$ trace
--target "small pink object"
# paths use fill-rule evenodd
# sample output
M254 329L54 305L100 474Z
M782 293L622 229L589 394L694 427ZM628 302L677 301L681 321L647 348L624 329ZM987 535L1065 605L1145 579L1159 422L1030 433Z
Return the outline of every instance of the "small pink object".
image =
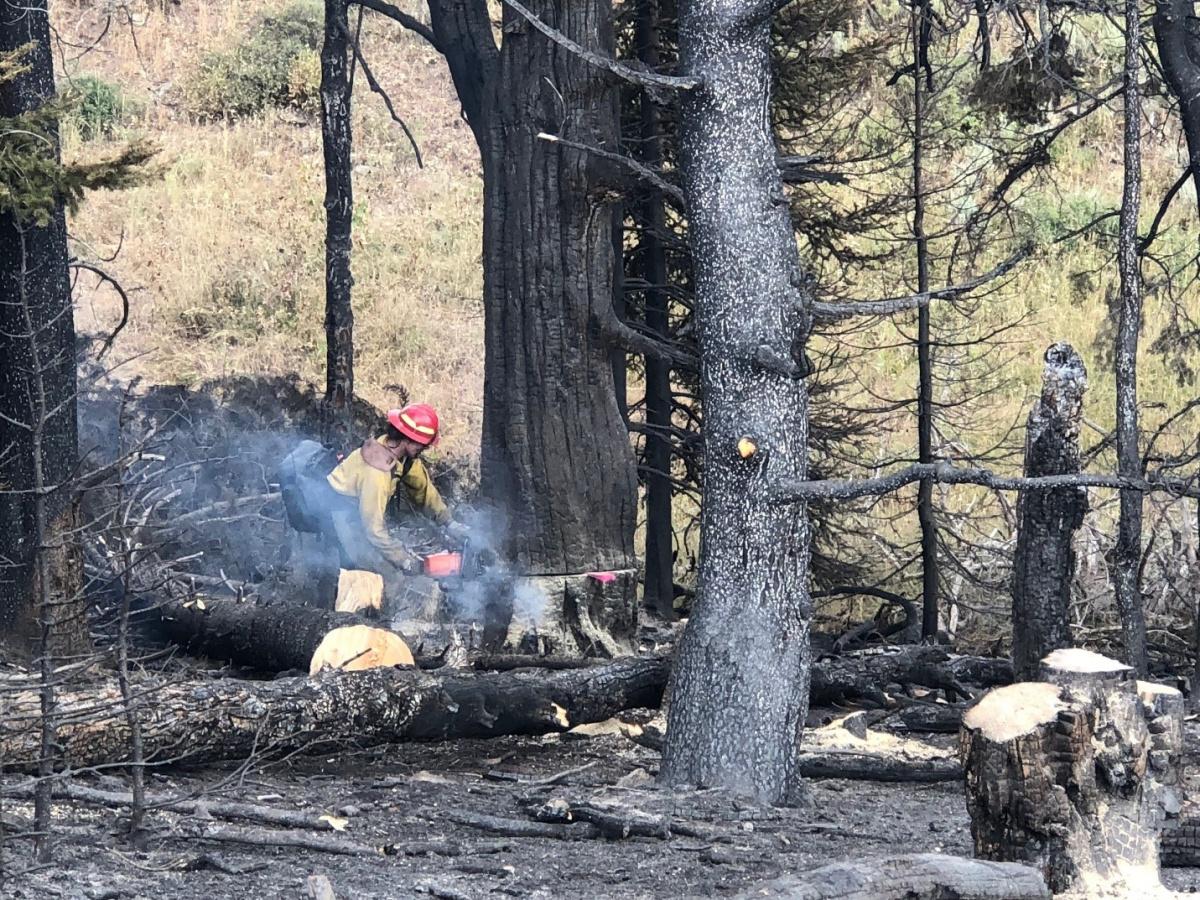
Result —
M592 572L587 573L588 577L596 580L603 584L607 584L610 583L616 579L616 575L611 572Z

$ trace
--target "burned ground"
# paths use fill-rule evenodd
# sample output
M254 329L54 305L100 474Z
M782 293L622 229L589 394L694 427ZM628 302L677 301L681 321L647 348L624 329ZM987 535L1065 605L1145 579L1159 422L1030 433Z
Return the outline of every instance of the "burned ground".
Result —
M659 755L619 734L570 735L391 746L364 751L329 752L253 766L159 771L147 779L153 793L200 797L210 805L232 800L345 821L345 831L270 828L204 813L153 812L142 848L131 847L125 838L126 810L67 802L56 804L57 851L54 866L13 877L28 864L28 840L9 838L4 849L6 898L229 900L304 897L308 875L327 874L339 898L439 897L448 900L495 897L560 898L676 898L729 895L784 872L800 872L838 860L932 851L969 856L971 842L960 782L922 785L829 780L809 781L808 802L796 808L766 808L736 801L717 791L667 793L653 786ZM672 836L565 840L502 836L460 822L486 816L533 823L535 811L558 799L642 810L672 822ZM377 855L353 856L287 846L254 846L221 840L239 829L299 841L312 838L387 850ZM1200 870L1166 870L1166 883L1179 890L1197 890ZM108 792L127 790L126 778L117 771L85 782ZM3 819L17 825L30 815L27 806L8 800ZM952 753L952 736L926 741L931 751ZM1195 771L1197 733L1189 726L1189 768Z

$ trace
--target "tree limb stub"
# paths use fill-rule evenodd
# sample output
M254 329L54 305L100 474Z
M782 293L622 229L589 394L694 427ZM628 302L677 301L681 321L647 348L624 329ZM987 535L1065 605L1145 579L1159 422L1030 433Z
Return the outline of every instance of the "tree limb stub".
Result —
M701 85L704 80L698 76L668 76L636 69L613 58L588 50L544 22L516 0L502 0L546 37L583 59L592 65L610 72L623 80L649 89L662 88L690 90Z
M1033 477L1015 477L1001 476L987 469L955 466L952 462L944 460L929 464L915 464L887 475L869 479L808 481L784 480L778 482L774 492L776 502L787 503L826 499L849 499L890 493L904 486L927 478L942 484L970 484L1002 491L1023 491L1042 488L1077 487L1094 487L1139 491L1144 493L1161 492L1180 497L1200 498L1200 487L1193 479L1175 478L1163 476L1133 477L1087 473Z
M628 658L607 666L542 675L512 673L438 676L411 670L378 669L357 673L342 673L310 679L288 678L270 682L250 682L227 678L201 684L141 683L137 689L154 700L138 705L148 763L195 762L249 758L252 754L292 751L334 743L367 746L390 742L468 738L560 732L582 723L602 721L626 709L658 706L666 683L670 663L663 657ZM74 769L129 760L129 730L117 685L107 682L88 690L60 695L58 709L62 765ZM6 716L0 724L0 755L7 769L35 769L40 755L37 693L29 690L6 698Z
M812 303L812 315L816 322L832 322L854 317L885 316L927 307L933 300L953 298L967 294L990 282L1006 275L1030 254L1031 248L1025 247L990 271L978 277L959 284L907 296L853 303L838 303L816 302Z
M1050 900L1051 895L1040 873L1032 867L1014 863L997 863L938 854L919 854L880 859L837 863L799 875L791 875L758 885L736 896L735 900L940 900L951 897L961 900Z

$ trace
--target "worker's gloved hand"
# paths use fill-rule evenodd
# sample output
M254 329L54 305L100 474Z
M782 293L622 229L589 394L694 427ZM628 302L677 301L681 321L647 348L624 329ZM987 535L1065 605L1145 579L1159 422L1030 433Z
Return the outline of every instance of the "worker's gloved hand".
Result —
M470 528L466 525L457 521L452 521L445 529L446 533L454 540L465 542L470 534Z
M424 563L421 558L411 554L406 556L402 559L394 562L394 565L399 574L411 576L424 574Z

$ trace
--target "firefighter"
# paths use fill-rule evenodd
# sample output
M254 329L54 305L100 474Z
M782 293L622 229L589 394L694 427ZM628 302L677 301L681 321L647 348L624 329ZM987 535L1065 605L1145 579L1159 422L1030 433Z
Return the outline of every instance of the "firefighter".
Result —
M438 441L438 417L433 408L425 404L411 404L387 413L387 425L384 434L366 442L342 461L326 478L328 485L341 500L332 511L330 524L338 543L343 567L378 571L386 576L388 567L410 575L420 573L420 561L401 543L390 535L385 524L385 512L389 501L401 485L414 506L447 530L455 538L465 538L467 527L454 521L419 456Z

